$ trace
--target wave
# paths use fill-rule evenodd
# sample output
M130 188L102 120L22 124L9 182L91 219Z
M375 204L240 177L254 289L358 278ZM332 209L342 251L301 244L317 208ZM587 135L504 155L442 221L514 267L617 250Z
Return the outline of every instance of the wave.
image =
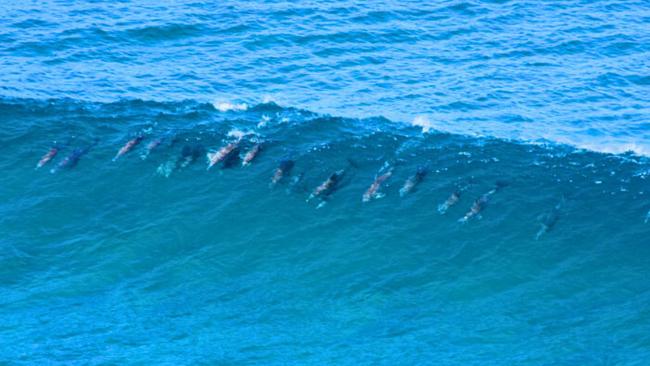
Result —
M385 131L398 131L401 125L417 127L424 133L450 134L477 139L494 139L523 144L548 146L555 145L613 155L635 155L641 158L650 157L650 147L641 140L637 142L631 141L629 137L606 136L600 135L575 137L568 132L548 131L543 132L522 130L511 122L500 127L493 125L489 129L463 124L453 124L424 115L417 115L410 121L391 121L383 117L358 118L360 131L377 127L376 121L386 121L382 127ZM0 111L7 113L24 113L28 111L35 114L41 114L80 111L96 111L102 113L110 110L128 112L134 110L141 110L147 114L162 113L170 109L175 111L190 110L207 113L211 110L218 112L244 113L249 110L253 113L267 112L278 113L294 113L301 116L293 122L299 122L304 118L310 119L323 117L336 118L302 109L279 106L270 96L266 96L262 103L252 104L242 101L233 101L221 98L211 102L205 102L194 100L187 100L179 102L166 102L136 99L127 99L111 102L100 102L86 101L67 98L51 99L0 98ZM255 124L265 125L267 116ZM364 120L368 125L364 127Z
M521 241L544 240L594 240L617 233L617 240L633 242L647 235L650 204L648 185L650 160L635 154L604 154L549 142L529 143L496 138L446 133L425 118L417 118L411 123L396 123L381 117L359 119L328 116L297 108L282 107L272 102L234 108L242 102L228 102L228 108L216 108L214 103L193 101L167 102L124 100L106 104L63 99L47 100L3 99L0 103L0 114L8 121L0 133L4 148L0 166L6 175L4 190L8 199L0 205L0 215L6 218L3 225L16 226L22 215L36 210L46 216L52 209L47 203L60 196L79 204L103 207L100 211L87 212L93 222L108 220L119 227L169 225L168 220L182 220L204 211L199 220L213 220L246 212L257 213L255 218L299 212L317 222L362 217L390 231L402 226L424 231L429 220L437 220L436 240L449 240L465 225L487 245L500 241L499 233L509 233ZM113 223L128 202L139 202L143 205L129 206L142 214L134 221ZM97 202L80 203L77 194L94 196ZM92 224L82 223L84 230L92 231ZM313 209L324 214L308 214Z
M650 163L646 157L597 153L556 144L531 144L486 137L474 137L437 132L438 126L419 118L416 125L379 118L342 118L267 103L220 110L208 101L159 102L138 100L96 103L73 100L4 100L0 101L3 182L0 188L0 241L7 250L0 254L4 293L16 324L1 331L17 344L42 331L61 349L91 339L97 343L111 342L125 319L112 317L115 306L141 306L124 302L124 288L134 300L154 296L153 309L136 315L157 324L161 319L181 319L192 335L217 319L239 331L242 318L259 328L267 310L283 314L296 298L313 305L305 320L320 317L324 300L330 305L357 295L359 303L375 302L382 312L387 300L400 302L392 308L401 315L408 304L407 320L433 304L468 309L491 309L470 314L481 320L509 301L525 299L522 316L537 320L541 308L550 325L557 326L557 308L580 308L588 315L607 290L618 289L616 303L629 304L632 289L640 289L632 301L647 304L647 238L650 231ZM358 323L358 334L377 333L354 303L348 311L335 311ZM65 333L70 306L82 310L83 331L72 335ZM608 313L599 311L596 317L620 324L620 306ZM166 337L164 343L186 350L186 337ZM140 345L121 351L129 361L143 355ZM238 347L251 338L246 331L231 347ZM334 318L330 335L340 330L341 318ZM148 340L149 326L133 338ZM473 332L477 322L468 321L462 331ZM277 335L277 322L271 321L267 333ZM457 329L458 317L450 317L450 329ZM45 350L32 358L50 360ZM530 328L530 321L522 321L521 333ZM340 346L348 350L349 336L345 336ZM260 355L253 346L245 355ZM588 327L584 334L603 334ZM18 348L8 356L22 357ZM106 296L111 300L97 301L95 296ZM510 313L493 318L495 324ZM612 308L609 300L600 307ZM418 319L412 329L423 326Z
M572 135L568 132L549 131L541 132L536 130L532 131L520 131L512 133L516 128L508 124L498 129L497 133L477 127L457 126L450 125L441 121L435 122L429 117L420 115L414 118L411 124L421 128L423 133L431 133L431 132L456 134L471 137L490 137L519 143L535 145L564 145L577 149L615 155L636 155L642 157L650 157L650 147L641 140L637 142L630 142L628 138L621 139L614 136L579 136ZM494 124L490 127L494 128Z

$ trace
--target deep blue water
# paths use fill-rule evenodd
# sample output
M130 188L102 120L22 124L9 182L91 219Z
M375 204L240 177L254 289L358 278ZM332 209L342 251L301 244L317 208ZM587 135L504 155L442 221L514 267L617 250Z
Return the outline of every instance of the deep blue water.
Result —
M650 360L650 6L646 1L570 1L557 2L475 1L418 2L282 1L246 2L91 1L2 2L0 10L0 364L240 364L647 365ZM259 146L259 153L244 167L247 153ZM409 193L402 190L407 181L418 183ZM377 178L377 191L362 199ZM221 149L225 158L208 168Z

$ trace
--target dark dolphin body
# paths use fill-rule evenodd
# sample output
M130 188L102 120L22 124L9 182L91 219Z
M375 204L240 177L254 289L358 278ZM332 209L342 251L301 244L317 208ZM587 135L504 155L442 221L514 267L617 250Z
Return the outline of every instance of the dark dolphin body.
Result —
M178 168L185 168L190 164L194 162L203 155L204 149L202 145L196 144L190 145L184 145L179 158L176 164Z
M238 163L240 159L239 155L240 151L239 147L235 147L223 160L222 169L230 168L237 164Z
M168 177L175 171L184 168L193 163L198 159L204 154L204 149L202 145L198 144L187 144L182 147L181 151L180 156L170 159L161 165L157 168L157 172L161 175Z
M413 191L416 187L416 186L422 182L428 173L428 168L424 166L419 166L414 174L409 177L405 182L403 186L400 190L400 196L403 196Z
M336 191L342 178L345 173L345 169L341 169L331 174L325 181L315 188L311 195L308 197L307 201L317 197L321 199L322 203L318 206L320 207L329 196Z
M540 217L540 229L536 235L536 239L538 239L544 234L552 230L555 225L559 219L560 214L560 210L564 201L564 199L554 206L552 210L545 214Z
M505 187L509 185L506 181L496 181L494 188L489 191L476 200L474 202L470 210L458 221L463 223L476 216L484 209L488 202L490 197L494 194L498 192Z
M76 148L67 156L55 167L50 170L51 173L56 173L57 171L65 168L70 169L75 167L82 156L88 153L98 142L98 140L97 140L83 148Z
M477 215L483 210L489 199L489 195L487 194L483 194L479 199L475 200L472 206L468 212L459 221L464 223L465 222Z
M275 171L271 179L271 185L274 185L281 181L284 177L290 174L295 164L293 160L286 158L281 160L278 167Z

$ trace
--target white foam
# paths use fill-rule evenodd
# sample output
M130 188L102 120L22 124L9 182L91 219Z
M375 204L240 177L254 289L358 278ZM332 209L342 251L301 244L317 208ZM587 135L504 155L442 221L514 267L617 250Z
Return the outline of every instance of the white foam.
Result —
M257 128L262 128L266 126L271 119L270 117L266 115L262 115L260 122L257 124Z
M222 112L235 111L245 111L248 109L248 105L245 103L233 103L225 101L222 101L218 102L214 102L213 105L216 109Z
M433 127L433 126L431 122L428 117L423 115L419 115L414 118L412 124L416 126L418 126L422 128L422 132L425 133L429 132Z
M628 143L624 142L619 143L615 142L603 141L599 143L586 142L574 144L568 143L583 149L595 151L612 154L616 154L631 153L642 156L650 156L650 146L645 146L632 142Z
M241 139L245 136L250 135L254 135L257 133L256 132L251 130L245 131L240 130L235 128L228 132L227 135L229 137L235 137L233 138Z
M418 115L412 120L411 125L421 127L423 133L434 132L440 132L475 137L489 137L532 144L553 144L568 145L580 149L609 154L617 154L632 153L639 156L650 156L650 143L643 143L648 140L637 136L616 137L603 135L599 136L591 135L583 131L569 129L561 130L545 129L540 125L514 126L510 124L493 122L488 125L476 124L469 124L461 122L452 122L448 123L434 122L428 115Z

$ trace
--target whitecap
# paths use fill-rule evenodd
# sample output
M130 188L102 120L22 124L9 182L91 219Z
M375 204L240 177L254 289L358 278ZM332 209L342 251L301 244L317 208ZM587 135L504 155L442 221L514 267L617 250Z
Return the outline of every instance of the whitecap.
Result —
M412 124L412 125L421 127L422 128L422 132L425 133L429 132L433 127L433 125L427 116L422 115L418 115L413 119Z
M245 103L235 103L225 102L221 101L223 102L214 102L213 105L216 109L222 112L235 111L245 111L248 109L248 105Z
M228 137L233 137L238 139L242 139L244 136L251 135L256 135L256 132L251 130L244 131L236 128L230 130L227 134Z

